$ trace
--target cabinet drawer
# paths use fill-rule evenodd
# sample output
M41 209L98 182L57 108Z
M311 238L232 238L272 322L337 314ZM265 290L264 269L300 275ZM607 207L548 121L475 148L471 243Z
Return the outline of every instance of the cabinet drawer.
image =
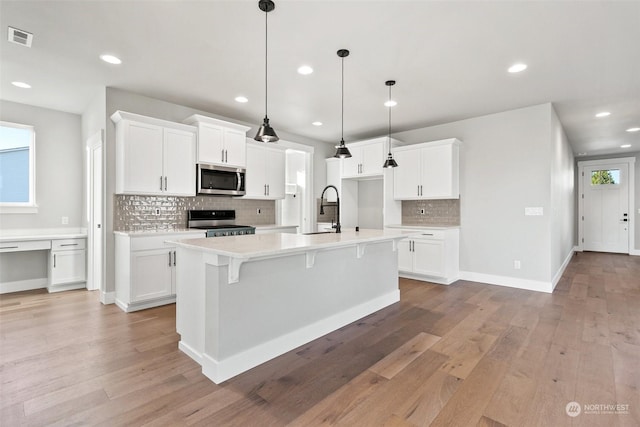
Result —
M445 238L445 232L442 230L424 230L419 233L415 233L417 234L411 236L411 238L416 239L421 239L440 240L444 240Z
M70 250L85 249L86 245L86 239L61 239L57 240L51 240L51 250Z
M32 251L33 250L47 250L51 249L51 240L34 240L32 241L12 241L0 243L0 253L7 252Z
M205 231L201 232L189 233L163 233L157 236L141 237L135 237L131 238L131 251L147 250L167 248L172 246L164 242L171 240L177 240L188 239L205 238Z

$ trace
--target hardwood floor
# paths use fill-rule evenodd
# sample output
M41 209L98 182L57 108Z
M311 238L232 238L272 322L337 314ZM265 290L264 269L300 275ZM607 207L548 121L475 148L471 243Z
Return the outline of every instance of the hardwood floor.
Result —
M101 306L95 293L74 291L52 294L33 291L0 296L0 426L38 425L106 425L307 426L311 425L414 426L640 426L640 257L582 252L574 257L553 295L460 281L449 287L404 279L400 280L401 302L371 315L217 386L201 374L199 366L177 349L174 305L126 314L114 306ZM594 405L628 405L628 413L593 414ZM564 410L571 400L581 404L582 413L574 418Z

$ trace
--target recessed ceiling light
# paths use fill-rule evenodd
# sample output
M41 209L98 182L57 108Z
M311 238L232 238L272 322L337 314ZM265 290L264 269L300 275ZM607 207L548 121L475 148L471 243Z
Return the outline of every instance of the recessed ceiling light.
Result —
M108 64L118 65L122 63L122 62L118 57L108 54L102 54L104 55L100 55L100 59L101 59L105 62L110 63Z
M596 114L595 117L600 118L609 116L611 113L607 111L603 111Z
M578 155L576 156L584 156L588 154L585 152L580 152L576 154Z
M27 89L31 88L31 85L27 84L28 83L17 81L12 82L12 84L17 87Z
M313 73L313 68L309 66L305 65L298 67L298 73L302 75L308 75L312 73Z
M628 132L636 132L640 131L640 127L633 127L626 130Z
M317 126L322 126L323 124L323 123L319 121L316 121L312 122L312 125Z
M511 73L518 73L524 71L526 68L527 70L527 65L523 63L517 63L508 68L508 72Z
M625 145L621 145L620 148L630 148L631 146L631 144L623 144Z
M236 98L235 96L235 101L240 103L244 103L248 102L248 98L247 98L243 96L237 96Z
M384 104L387 107L392 107L397 105L397 102L393 100L387 100L389 101L385 101Z

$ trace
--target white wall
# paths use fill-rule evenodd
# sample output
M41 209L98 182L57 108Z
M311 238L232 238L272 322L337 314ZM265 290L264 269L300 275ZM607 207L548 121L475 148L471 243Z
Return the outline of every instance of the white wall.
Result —
M462 271L516 279L513 282L549 282L553 276L551 257L556 266L559 253L549 256L551 246L561 241L561 246L574 239L572 229L565 229L571 213L559 214L556 228L563 236L551 238L552 187L551 164L551 127L552 105L544 104L415 130L398 133L394 136L407 144L424 142L454 137L461 140L460 163L461 218L460 267ZM524 207L543 207L545 216L524 216ZM567 191L557 191L558 210L568 205ZM568 146L562 141L562 154L553 157L566 168ZM521 270L514 269L514 260L521 260ZM564 183L564 171L560 181Z
M384 197L383 192L383 180L368 180L358 181L358 227L365 229L383 229L383 201Z
M54 228L59 227L83 227L82 217L83 213L82 200L84 151L81 136L81 119L79 115L0 100L0 120L34 126L36 134L36 202L38 206L38 212L34 214L0 214L0 229ZM68 225L62 225L61 220L64 215L70 219Z
M575 177L575 165L573 152L555 111L552 107L550 113L551 149L550 169L551 183L551 209L549 213L551 217L551 228L550 265L552 277L561 271L563 264L572 252L577 240L575 229L576 220L575 199L577 188Z

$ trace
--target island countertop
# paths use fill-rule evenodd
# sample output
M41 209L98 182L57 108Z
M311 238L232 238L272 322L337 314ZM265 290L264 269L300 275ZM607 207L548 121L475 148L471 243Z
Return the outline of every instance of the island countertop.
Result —
M340 247L361 245L392 240L396 242L408 236L410 232L399 230L362 229L358 231L345 231L341 233L297 234L278 233L191 239L173 241L177 246L244 260L303 252L314 251Z

